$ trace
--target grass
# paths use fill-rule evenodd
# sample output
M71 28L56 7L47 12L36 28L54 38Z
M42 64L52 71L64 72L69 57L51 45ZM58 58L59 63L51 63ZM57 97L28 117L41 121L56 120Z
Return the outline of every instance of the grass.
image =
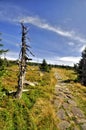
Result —
M9 97L5 94L6 90L9 91L15 91L17 88L17 84L18 78L17 80L18 72L18 68L15 64L14 66L8 67L5 73L1 78L0 76L0 130L57 130L57 125L59 121L57 116L56 111L53 104L52 99L54 99L54 93L55 85L57 82L54 76L55 71L56 72L59 73L61 77L63 82L65 82L68 87L72 93L78 105L83 111L85 114L86 116L86 87L78 83L76 79L77 79L77 75L75 74L74 70L70 70L62 68L54 68L49 72L51 73L44 72L46 73L40 72L38 66L28 66L26 76L26 78L28 81L35 82L36 85L34 86L24 86L24 88L30 90L26 92L23 92L22 98L20 100L10 97Z
M0 130L2 129L5 130L57 130L57 126L58 120L56 114L55 109L51 101L53 97L54 91L54 89L56 82L54 75L54 72L52 71L49 73L44 73L40 72L38 67L32 66L34 67L28 66L26 77L27 80L37 83L37 85L35 86L26 86L24 87L30 91L28 91L23 93L22 97L20 100L10 97L6 96L4 91L2 91L3 89L9 91L16 90L17 88L17 83L18 67L14 65L15 66L8 67L5 75L1 77L0 92Z

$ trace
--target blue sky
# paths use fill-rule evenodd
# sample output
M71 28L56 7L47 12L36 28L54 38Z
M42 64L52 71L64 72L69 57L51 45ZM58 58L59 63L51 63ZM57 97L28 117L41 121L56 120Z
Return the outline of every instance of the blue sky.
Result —
M18 59L19 51L20 51L21 37L21 27L19 23L22 21L29 27L29 31L30 43L29 43L32 48L31 50L35 55L36 56L32 58L34 62L35 61L39 62L43 60L44 59L46 59L48 63L57 64L72 65L80 60L81 53L84 48L85 48L86 42L86 0L0 0L0 32L2 32L2 43L4 44L4 48L6 48L10 50L8 54L7 53L7 58L12 59Z

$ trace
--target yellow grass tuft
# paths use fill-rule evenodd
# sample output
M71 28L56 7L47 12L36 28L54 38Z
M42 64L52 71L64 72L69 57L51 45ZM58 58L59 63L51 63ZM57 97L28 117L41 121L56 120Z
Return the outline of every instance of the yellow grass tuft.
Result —
M44 129L54 130L54 127L56 130L58 119L57 121L57 116L55 110L55 109L52 104L48 101L44 100L43 98L39 98L35 104L32 110L31 109L33 119L35 123L37 126L37 128L41 130Z

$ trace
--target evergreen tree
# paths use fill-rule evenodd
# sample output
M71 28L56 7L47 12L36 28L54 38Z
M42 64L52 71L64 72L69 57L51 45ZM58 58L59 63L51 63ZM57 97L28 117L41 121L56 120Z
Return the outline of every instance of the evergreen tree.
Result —
M3 59L0 57L0 66L0 70L3 70L5 65L6 65L6 58ZM0 37L0 49L1 47L0 51L0 56L2 55L3 54L5 54L9 51L7 50L2 49L3 45L1 42L2 40ZM0 34L1 36L1 32Z
M0 49L0 55L4 54L10 50L6 49L8 50ZM1 42L0 45L0 47L3 47L3 44ZM0 42L2 41L1 37L0 39ZM1 36L1 32L0 34Z
M76 68L76 70L78 74L78 79L80 82L82 84L86 86L86 47L82 53L82 57L79 63Z
M42 64L40 66L40 70L45 72L49 72L50 70L50 65L49 67L45 59L43 59Z

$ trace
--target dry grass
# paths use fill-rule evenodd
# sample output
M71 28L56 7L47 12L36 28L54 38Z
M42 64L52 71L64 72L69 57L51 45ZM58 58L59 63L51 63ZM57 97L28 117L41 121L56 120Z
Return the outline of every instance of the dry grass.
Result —
M32 116L37 128L41 130L46 130L44 129L48 130L46 129L52 130L57 129L57 122L58 122L56 114L53 106L49 101L45 101L43 98L39 98L35 104L32 110L31 109L32 113Z
M23 94L21 99L20 100L12 99L11 97L7 97L6 94L3 98L0 94L1 98L0 99L0 121L0 129L4 128L3 129L5 130L10 129L27 130L25 129L32 130L57 130L57 124L58 120L56 114L55 109L51 101L52 97L53 98L55 83L56 85L56 80L54 76L54 72L52 71L49 73L42 73L37 66L28 66L27 72L26 75L26 79L32 82L36 82L38 84L35 86L25 86L25 88L29 89L29 91L24 93ZM2 88L4 88L8 90L15 90L17 86L18 67L16 66L12 66L8 68L7 67L7 72L5 76L2 77Z
M18 75L18 66L10 66L12 67L7 67L7 70L5 76L2 77L2 81L0 82L2 82L2 86L7 89L10 90L15 90L17 85L18 77L17 79Z

